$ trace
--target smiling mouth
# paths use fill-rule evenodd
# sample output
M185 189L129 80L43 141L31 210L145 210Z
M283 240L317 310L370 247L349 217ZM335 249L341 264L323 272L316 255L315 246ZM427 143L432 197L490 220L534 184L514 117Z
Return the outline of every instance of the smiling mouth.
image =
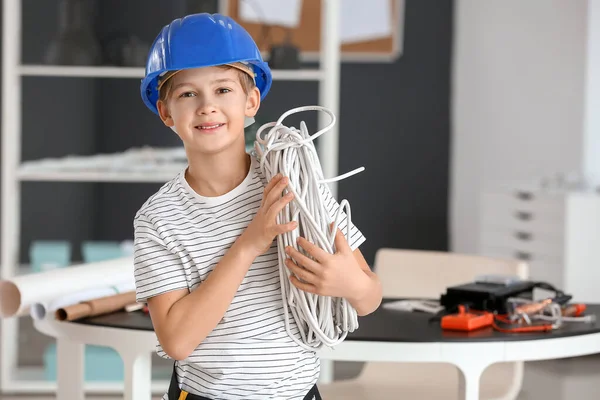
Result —
M209 131L217 129L225 125L224 123L219 123L215 124L207 125L201 125L195 127L198 129L204 131Z

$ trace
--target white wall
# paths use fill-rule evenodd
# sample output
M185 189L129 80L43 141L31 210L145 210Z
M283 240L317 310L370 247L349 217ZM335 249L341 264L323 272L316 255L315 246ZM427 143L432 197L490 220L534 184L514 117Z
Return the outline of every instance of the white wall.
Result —
M584 156L583 169L595 182L600 182L600 0L588 0L587 22L586 61L586 70L584 118L583 137Z
M462 252L476 252L478 247L478 197L481 190L498 182L529 181L560 172L582 171L584 152L584 120L586 53L587 1L555 0L457 0L455 4L455 26L452 95L452 124L450 222L451 250Z

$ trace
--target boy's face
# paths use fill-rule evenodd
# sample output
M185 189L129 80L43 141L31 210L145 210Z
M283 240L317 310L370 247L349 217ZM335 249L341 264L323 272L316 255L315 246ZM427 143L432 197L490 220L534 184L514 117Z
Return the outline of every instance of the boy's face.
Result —
M215 154L223 151L236 144L245 148L244 131L245 116L252 117L257 113L260 103L260 92L254 87L247 95L244 91L237 70L232 68L206 67L180 71L172 77L170 94L166 101L158 103L159 114L165 125L176 128L176 132L184 143L186 149L196 152L208 154Z

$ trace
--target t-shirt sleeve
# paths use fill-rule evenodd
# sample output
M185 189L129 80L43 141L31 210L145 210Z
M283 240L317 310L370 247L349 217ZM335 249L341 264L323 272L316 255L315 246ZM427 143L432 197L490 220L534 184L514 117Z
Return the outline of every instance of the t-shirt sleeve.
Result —
M146 302L148 298L179 289L188 289L186 271L183 264L178 256L170 250L155 228L151 221L143 215L138 215L134 221L134 273L136 288L136 301L141 302Z
M356 250L366 239L360 230L356 227L352 221L350 221L350 238L347 234L347 228L348 220L347 215L343 210L341 213L341 219L338 227L344 234L352 250ZM320 190L325 206L327 209L332 222L335 221L336 215L340 206L340 205L332 195L330 189L326 184L320 185Z

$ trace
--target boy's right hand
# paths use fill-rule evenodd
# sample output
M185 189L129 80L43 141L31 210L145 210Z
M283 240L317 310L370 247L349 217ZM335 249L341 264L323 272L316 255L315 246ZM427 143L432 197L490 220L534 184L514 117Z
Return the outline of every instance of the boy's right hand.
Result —
M248 226L240 238L244 245L257 256L261 255L267 251L278 234L282 234L294 230L298 225L295 220L286 224L277 224L276 218L279 213L294 197L291 192L282 197L282 193L288 183L288 178L277 174L269 183L265 188L261 205L253 220Z

